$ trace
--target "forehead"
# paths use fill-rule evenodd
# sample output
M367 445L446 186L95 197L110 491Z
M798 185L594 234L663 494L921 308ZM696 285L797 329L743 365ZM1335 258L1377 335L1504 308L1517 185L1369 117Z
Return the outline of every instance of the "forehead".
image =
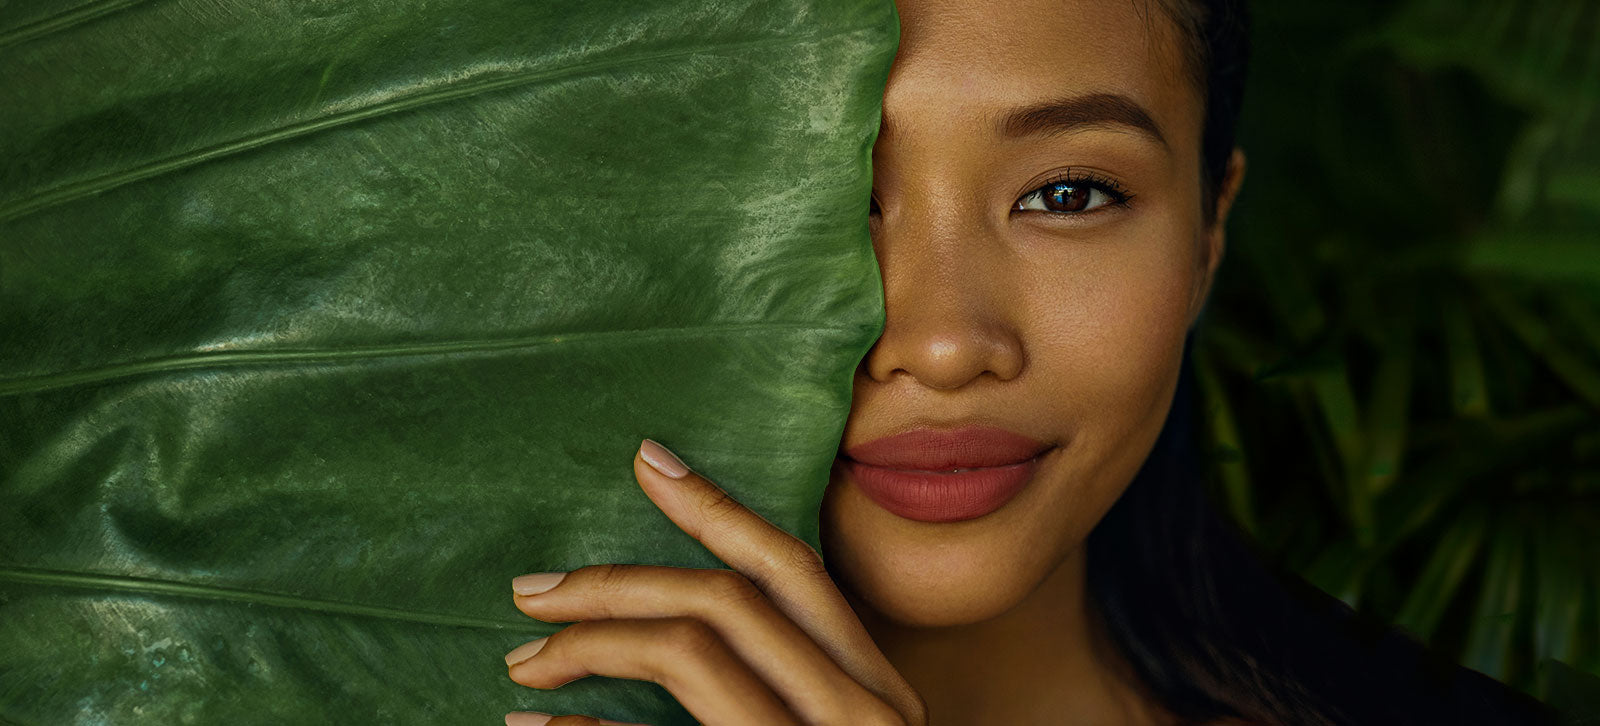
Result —
M970 129L978 119L995 119L1010 109L1081 95L1109 93L1125 96L1147 110L1169 139L1182 146L1198 145L1202 101L1187 74L1180 35L1159 0L897 0L901 23L901 42L884 99L885 131L959 123Z

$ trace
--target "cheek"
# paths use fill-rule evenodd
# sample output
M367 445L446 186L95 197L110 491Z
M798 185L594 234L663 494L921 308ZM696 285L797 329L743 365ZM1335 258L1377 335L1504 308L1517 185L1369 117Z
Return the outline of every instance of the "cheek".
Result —
M1003 384L1018 389L1008 399L1022 404L1000 416L1038 417L1038 430L1070 444L1011 505L990 517L948 525L926 525L899 520L873 504L854 487L843 486L839 466L822 504L823 543L831 571L878 611L906 625L935 626L975 622L1002 613L1023 599L1080 545L1134 475L1157 436L1175 384L1196 276L1194 246L1181 225L1151 225L1109 239L1088 240L1035 239L1020 247L1003 274L1012 282L993 303L1015 327L1026 357L1023 376Z
M1196 268L1198 246L1190 229L1179 224L1151 225L1136 235L1068 246L1036 254L1021 319L1031 322L1024 339L1029 341L1031 386L1051 404L1052 413L1069 444L1030 526L1039 541L1054 541L1058 552L1078 546L1132 479L1159 435L1177 381L1193 296L1201 274Z
M1046 380L1041 386L1056 393L1066 418L1091 426L1102 420L1142 415L1171 384L1187 330L1191 302L1199 281L1196 253L1198 246L1191 231L1176 224L1151 223L1116 239L1072 242L1053 249L1032 248L1035 260L1027 266L1025 304L1020 319L1027 321L1031 372Z

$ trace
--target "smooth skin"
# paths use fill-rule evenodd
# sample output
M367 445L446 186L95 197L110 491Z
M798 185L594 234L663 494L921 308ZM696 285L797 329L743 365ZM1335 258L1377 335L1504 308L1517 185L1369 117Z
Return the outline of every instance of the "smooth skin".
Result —
M900 518L870 501L836 465L823 500L821 537L827 565L804 543L769 524L691 470L674 479L636 456L633 469L646 496L732 570L603 565L575 569L546 593L514 596L519 610L541 621L575 623L547 638L533 656L507 665L513 681L545 689L593 674L655 681L707 726L762 724L953 726L1004 723L1139 726L1177 722L1141 686L1111 643L1086 594L1084 542L1131 480L1159 435L1176 388L1185 336L1199 315L1224 251L1223 223L1243 175L1243 155L1235 152L1209 223L1201 185L1200 148L1204 102L1181 53L1180 36L1156 0L900 0L901 44L885 90L883 127L874 150L873 242L885 286L886 328L857 371L843 448L920 427L1000 426L1055 445L1023 492L991 514L959 522L929 523ZM588 715L547 720L553 726L605 723ZM513 713L509 725L536 724L546 717Z

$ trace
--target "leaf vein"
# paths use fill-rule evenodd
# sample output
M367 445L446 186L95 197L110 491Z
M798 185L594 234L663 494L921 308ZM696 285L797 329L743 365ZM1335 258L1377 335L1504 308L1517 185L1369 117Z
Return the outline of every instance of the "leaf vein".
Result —
M130 184L285 141L383 116L507 89L520 87L632 65L643 65L700 53L718 53L813 42L862 31L858 28L830 33L772 38L707 45L641 54L545 69L536 69L457 82L446 80L442 86L358 108L260 132L211 146L193 150L124 170L58 186L0 207L0 222L9 222L52 207Z
M15 28L0 34L0 49L38 39L143 2L146 0L98 0L73 7L61 12Z
M545 346L560 343L625 338L630 342L647 342L693 334L742 334L781 331L860 332L857 328L781 322L761 322L641 329L566 332L513 338L358 346L342 348L265 350L261 349L190 353L125 362L111 365L0 380L0 397L43 391L142 375L188 370L242 366L339 364L346 361L381 358L483 354Z
M517 631L540 632L539 626L517 622L388 607L291 595L239 588L103 573L84 573L0 565L0 582L158 595L238 602L336 615L357 616L457 627Z

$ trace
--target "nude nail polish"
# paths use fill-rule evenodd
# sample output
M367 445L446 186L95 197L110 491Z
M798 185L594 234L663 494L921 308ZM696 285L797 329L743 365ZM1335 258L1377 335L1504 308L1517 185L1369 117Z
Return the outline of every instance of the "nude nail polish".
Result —
M553 719L553 715L536 712L519 712L506 713L505 720L506 726L543 726Z
M533 657L543 648L549 637L545 637L530 642L520 646L505 655L505 661L508 667L516 665Z
M550 572L546 573L535 573L522 575L514 578L512 583L515 594L522 596L536 595L552 589L564 579L567 573L563 572Z
M640 455L649 465L667 477L675 479L681 478L689 473L689 469L677 456L660 444L650 439L645 439L641 446Z

